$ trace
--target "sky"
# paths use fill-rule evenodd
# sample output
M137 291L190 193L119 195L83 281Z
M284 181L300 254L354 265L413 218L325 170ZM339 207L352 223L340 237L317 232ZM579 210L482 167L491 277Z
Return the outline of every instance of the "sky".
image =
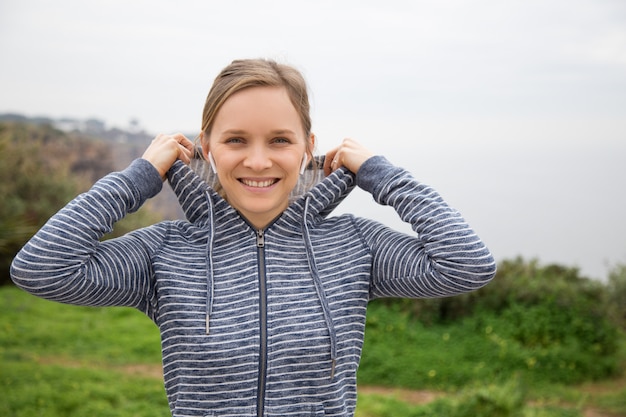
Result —
M626 2L619 0L389 0L384 2L365 0L268 1L236 0L217 2L202 0L1 0L0 9L0 113L13 112L31 116L99 118L110 127L126 128L133 118L148 132L198 134L205 97L217 73L233 59L265 57L296 66L304 75L310 87L313 124L320 154L339 144L342 138L352 137L437 189L452 206L459 210L500 261L517 257L580 268L582 275L603 280L617 264L626 264L626 81ZM407 231L389 208L378 207L366 193L357 189L339 211L370 217Z

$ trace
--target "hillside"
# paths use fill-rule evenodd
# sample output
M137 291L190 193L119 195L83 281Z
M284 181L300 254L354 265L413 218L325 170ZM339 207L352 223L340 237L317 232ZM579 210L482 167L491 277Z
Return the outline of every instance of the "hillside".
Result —
M110 172L124 169L133 160L140 157L153 138L152 134L146 132L131 124L127 130L118 128L108 128L105 122L97 119L88 119L84 120L68 118L56 119L45 117L29 117L17 114L0 114L0 124L24 130L26 126L30 126L31 135L37 135L36 131L46 131L50 136L45 153L52 152L53 159L63 161L58 164L71 164L70 172L84 179L83 187L87 187L100 178ZM162 192L148 203L149 208L165 219L173 219L182 216L177 200L166 183Z
M0 285L10 283L9 270L12 259L25 242L55 213L77 195L92 186L94 182L111 172L123 169L135 158L140 157L152 138L144 132L125 132L118 129L102 129L103 124L93 122L75 126L92 126L83 130L62 130L58 126L68 126L43 118L29 119L12 115L0 115L0 220ZM146 203L140 210L117 223L112 234L106 237L112 237L161 220L182 217L177 200L166 182L161 193Z

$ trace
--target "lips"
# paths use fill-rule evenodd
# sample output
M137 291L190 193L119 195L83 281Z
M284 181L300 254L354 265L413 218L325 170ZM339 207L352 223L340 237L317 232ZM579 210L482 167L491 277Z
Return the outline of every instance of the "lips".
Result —
M262 180L255 180L247 179L241 178L243 179L239 179L240 182L249 187L258 188L266 188L271 186L278 182L278 179L275 178Z

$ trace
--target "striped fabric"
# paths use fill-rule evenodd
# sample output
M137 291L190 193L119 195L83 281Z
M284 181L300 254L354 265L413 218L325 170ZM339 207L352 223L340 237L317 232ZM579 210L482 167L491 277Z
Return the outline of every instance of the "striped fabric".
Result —
M20 252L11 266L14 283L40 297L67 303L98 306L113 305L134 307L145 313L160 327L166 392L173 416L353 416L356 404L356 374L362 349L367 302L376 297L441 297L470 291L485 285L495 274L495 262L488 250L455 210L451 209L432 188L418 183L404 170L393 166L382 157L373 157L364 164L356 177L343 168L334 172L297 199L266 229L258 232L192 170L178 161L167 175L188 219L163 222L102 243L99 239L112 228L113 224L159 192L162 184L157 171L145 160L135 160L128 169L105 177L55 215ZM379 203L393 206L404 221L411 223L415 236L398 233L374 221L347 215L328 217L329 212L357 185L371 193Z

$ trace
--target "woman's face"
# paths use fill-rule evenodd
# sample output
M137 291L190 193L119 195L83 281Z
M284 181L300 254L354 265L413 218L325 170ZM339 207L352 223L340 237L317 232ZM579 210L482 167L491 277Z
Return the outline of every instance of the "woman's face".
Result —
M226 100L216 115L208 141L205 140L205 152L210 151L214 159L219 180L225 194L226 200L256 227L263 228L288 207L290 194L298 180L300 167L307 149L307 140L314 140L306 137L299 115L292 103L285 88L279 87L251 87L236 93Z

